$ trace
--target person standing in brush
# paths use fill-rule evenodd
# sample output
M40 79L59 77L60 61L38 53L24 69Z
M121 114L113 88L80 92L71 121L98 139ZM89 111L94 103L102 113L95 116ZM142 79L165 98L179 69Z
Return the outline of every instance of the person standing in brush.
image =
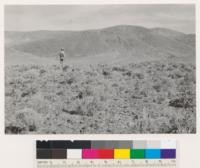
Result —
M59 54L61 67L63 71L63 63L65 55L64 48L61 48L61 50Z

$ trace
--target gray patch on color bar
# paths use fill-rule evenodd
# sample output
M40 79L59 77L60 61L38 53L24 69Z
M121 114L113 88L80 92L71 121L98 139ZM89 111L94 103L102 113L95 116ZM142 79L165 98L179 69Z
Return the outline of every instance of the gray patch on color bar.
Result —
M134 141L118 141L118 148L126 148L124 149L128 148L128 149L132 148L133 144L132 146L133 142Z
M98 149L104 149L108 146L106 146L106 141L92 141L91 144L91 148Z
M131 148L132 146L132 141L92 141L91 146L91 148L98 149L114 149L115 147L115 149L119 148L117 149L127 148Z
M135 149L145 149L147 146L147 141L143 141L137 140L139 141L133 141L133 146L131 146Z
M155 141L147 141L147 146L145 146L149 149L160 149L161 147L161 142L159 141L153 140Z

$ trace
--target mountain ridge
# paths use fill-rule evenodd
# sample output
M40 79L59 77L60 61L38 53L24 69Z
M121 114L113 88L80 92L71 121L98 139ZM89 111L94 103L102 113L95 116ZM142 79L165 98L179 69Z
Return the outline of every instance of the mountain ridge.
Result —
M118 57L132 57L135 59L139 59L142 57L147 59L152 58L167 58L173 56L180 58L190 57L192 60L195 56L195 34L187 34L180 32L164 28L147 28L139 26L125 25L119 25L100 29L77 31L47 31L43 30L30 32L5 32L6 50L13 49L25 53L29 53L36 56L41 57L54 57L58 53L60 48L65 48L66 53L68 57L72 58L94 56L100 56L104 55L109 56L114 54Z

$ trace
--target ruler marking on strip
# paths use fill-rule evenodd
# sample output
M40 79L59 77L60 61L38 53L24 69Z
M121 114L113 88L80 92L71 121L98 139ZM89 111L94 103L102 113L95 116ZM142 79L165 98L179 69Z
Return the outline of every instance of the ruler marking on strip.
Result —
M48 160L44 161L40 160L37 160L37 168L69 168L67 167L76 168L92 167L99 168L108 168L121 167L125 168L134 167L141 168L145 167L147 168L151 167L160 168L176 168L176 161L175 159L163 160L133 160L135 161L129 160L93 160L95 159L89 160L75 160L77 159L71 160L72 159L65 161L67 160L56 160L52 159L54 160Z

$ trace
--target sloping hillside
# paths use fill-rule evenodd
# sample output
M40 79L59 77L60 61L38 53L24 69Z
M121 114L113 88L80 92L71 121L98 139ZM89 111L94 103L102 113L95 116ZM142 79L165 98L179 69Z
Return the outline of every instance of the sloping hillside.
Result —
M106 58L116 56L116 59L124 58L124 59L128 58L127 61L136 60L140 60L165 59L169 57L186 58L190 58L191 62L195 59L195 35L189 35L171 30L159 28L155 29L148 29L143 27L135 26L121 26L117 26L101 29L96 30L76 31L47 31L25 32L6 32L5 36L7 40L6 50L14 49L20 52L27 53L37 56L42 57L55 57L61 47L64 47L68 57L70 58L95 57L100 57L99 60Z
M174 40L178 42L182 43L188 46L191 46L193 49L194 51L195 49L196 42L195 44L196 39L194 38L196 38L195 34L186 34L172 30L163 28L153 28L152 31L154 34L158 34Z
M28 133L32 134L39 133L45 134L46 133L104 133L196 133L196 112L195 85L196 81L195 76L195 67L192 65L161 62L147 62L138 64L128 64L124 66L116 66L106 65L90 66L85 69L78 66L65 66L63 73L59 67L54 65L48 66L40 66L36 65L30 66L12 66L6 68L5 111L5 129L6 133L21 134Z

